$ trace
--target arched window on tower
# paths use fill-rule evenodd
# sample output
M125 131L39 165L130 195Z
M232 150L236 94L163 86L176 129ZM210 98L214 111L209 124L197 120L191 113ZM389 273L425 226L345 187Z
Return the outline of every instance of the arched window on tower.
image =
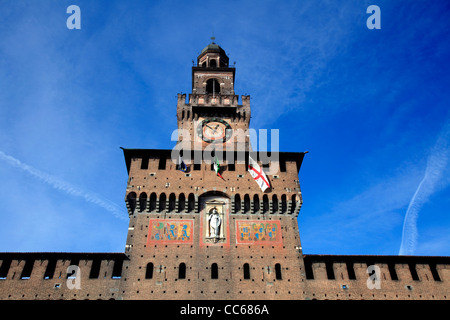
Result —
M136 196L137 196L135 192L130 192L127 197L128 204L132 214L133 213L134 213L136 206Z
M272 211L273 213L277 213L278 211L278 200L277 195L274 194L272 198Z
M175 210L175 206L176 198L174 193L171 193L169 197L169 206L168 211L171 212Z
M278 262L276 265L275 263L275 268L276 280L282 280L281 267L281 266Z
M178 279L185 279L186 277L186 264L184 263L180 263L179 266Z
M195 208L195 198L194 194L190 193L192 194L189 194L188 199L188 212L193 212Z
M152 193L150 197L149 210L152 211L156 210L157 204L157 198L156 193Z
M178 211L180 213L184 212L185 208L185 196L182 192L179 196L179 200Z
M159 198L159 212L161 212L165 210L166 208L166 197L165 193L162 193Z
M216 59L211 59L209 62L211 68L213 68L217 67L217 63Z
M263 196L263 213L267 213L269 210L269 202L268 197L265 193Z
M295 212L296 206L296 195L294 195L296 194L292 195L291 202L292 200L291 205L291 210L290 214L293 214Z
M151 262L147 264L146 269L145 279L151 279L153 278L153 274L154 266L152 262Z
M218 267L217 263L213 263L211 266L211 279L218 279Z
M245 263L243 267L244 275L244 279L250 279L250 267L248 263Z
M258 213L260 209L260 202L259 197L256 193L253 198L253 209L254 209L253 213Z
M283 194L281 198L281 212L282 214L286 213L287 207L287 202L286 195Z
M250 198L248 194L247 193L244 197L244 213L249 213L250 211Z
M217 79L212 78L212 79L207 80L206 87L206 93L209 94L220 94L220 85Z
M239 194L236 194L234 200L235 213L236 213L240 212L241 208L241 199Z
M139 202L140 212L141 212L145 211L147 204L147 194L144 192L140 194L139 198Z

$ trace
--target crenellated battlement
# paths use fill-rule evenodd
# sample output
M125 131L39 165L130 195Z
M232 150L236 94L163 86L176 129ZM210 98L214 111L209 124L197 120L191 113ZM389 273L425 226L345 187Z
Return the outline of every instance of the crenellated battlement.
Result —
M304 255L305 299L340 300L358 300L363 299L390 300L401 299L446 300L450 298L450 257L426 256L408 256L332 255Z
M34 299L42 300L47 299L119 299L119 290L123 264L128 258L124 253L59 253L51 252L11 253L5 252L0 254L0 300L10 299L14 300L23 299L27 300ZM75 281L79 285L74 285Z

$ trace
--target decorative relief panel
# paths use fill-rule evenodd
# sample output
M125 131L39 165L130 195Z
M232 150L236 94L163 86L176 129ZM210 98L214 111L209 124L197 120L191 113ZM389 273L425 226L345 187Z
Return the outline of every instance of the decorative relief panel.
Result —
M270 245L282 245L282 239L280 221L271 221L249 220L236 220L236 244L247 244Z
M193 244L194 221L189 219L178 220L168 219L164 220L160 219L150 219L149 224L148 244Z

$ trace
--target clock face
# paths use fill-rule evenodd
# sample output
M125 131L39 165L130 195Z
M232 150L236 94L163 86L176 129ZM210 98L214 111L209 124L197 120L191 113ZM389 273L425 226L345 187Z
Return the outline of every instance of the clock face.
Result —
M211 118L213 119L206 119L200 122L197 128L197 134L206 142L210 143L214 143L218 142L223 143L227 141L231 137L232 133L232 128L225 120L221 119Z

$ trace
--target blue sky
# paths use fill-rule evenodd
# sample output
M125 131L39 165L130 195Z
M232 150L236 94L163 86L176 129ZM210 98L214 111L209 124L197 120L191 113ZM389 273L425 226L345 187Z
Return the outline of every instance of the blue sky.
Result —
M450 255L450 65L450 4L446 1L348 1L98 1L0 0L0 251L123 252L125 244L128 221L124 200L127 175L121 147L172 149L170 137L176 126L176 94L190 92L192 61L209 42L212 32L236 66L236 94L251 94L252 113L251 127L255 129L280 129L280 151L309 151L299 172L304 203L298 219L304 254L381 254ZM77 4L81 10L81 31L66 28L67 6ZM381 8L381 30L368 30L366 8L373 3Z

